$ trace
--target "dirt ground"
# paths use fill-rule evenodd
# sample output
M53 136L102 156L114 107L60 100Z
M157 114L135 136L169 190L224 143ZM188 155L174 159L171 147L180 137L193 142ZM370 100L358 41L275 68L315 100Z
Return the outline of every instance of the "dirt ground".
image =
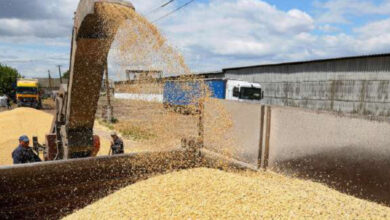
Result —
M9 109L2 107L0 107L0 112L7 111Z
M55 103L53 99L45 99L43 100L42 101L42 107L41 111L42 110L49 113L53 113L54 115ZM12 104L11 109L6 108L4 107L0 107L0 112L8 111L13 109L17 108L17 106L16 104Z
M104 126L100 122L100 126L110 130L108 127L121 133L125 140L126 138L125 144L130 146L134 151L170 149L179 147L181 138L190 137L196 137L198 130L198 116L194 115L185 115L173 112L164 108L162 104L158 103L114 99L112 103L114 110L114 117L119 121L111 126ZM99 106L97 114L97 118L101 120L103 106L107 103L103 96L99 101Z
M163 92L163 83L159 83L155 82L157 83L145 83L125 84L119 84L115 86L115 91L121 93L132 93L151 94L162 94Z
M22 135L27 135L31 140L33 136L38 136L38 140L43 141L46 133L49 131L51 125L52 115L46 113L35 109L29 108L17 108L15 109L1 112L0 115L0 165L10 165L13 163L11 155L13 151L18 145L18 138Z
M194 115L184 115L169 111L163 108L162 104L124 100L113 100L114 111L114 115L118 122L112 125L104 123L101 119L102 107L105 103L105 100L100 100L94 130L95 134L100 135L101 147L98 156L108 155L109 152L111 139L110 134L113 130L117 131L124 141L125 149L125 153L158 150L162 150L180 147L181 138L186 137L195 137L197 134L197 123L198 117ZM4 157L0 165L10 165L12 162L11 154L17 143L17 137L23 133L27 133L31 136L40 136L40 142L44 142L44 136L49 130L52 119L51 115L55 112L51 105L45 105L41 111L51 114L44 120L39 122L45 124L41 130L37 130L31 134L23 130L25 125L34 126L29 122L17 122L8 120L9 126L4 124L5 127L8 127L15 123L20 123L20 132L13 131L12 141L7 139L7 143L10 142L6 147L2 146L2 154ZM35 116L39 111L32 109L24 114L23 118L35 120ZM6 113L10 110L4 108L0 109L2 114Z

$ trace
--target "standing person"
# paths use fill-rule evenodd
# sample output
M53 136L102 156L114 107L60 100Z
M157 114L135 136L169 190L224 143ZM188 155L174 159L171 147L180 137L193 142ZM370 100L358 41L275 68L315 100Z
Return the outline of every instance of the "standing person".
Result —
M122 139L118 137L117 133L116 132L112 132L111 135L112 140L109 155L113 155L124 154L124 145Z
M15 164L21 164L28 163L41 162L41 160L38 155L36 155L33 151L31 147L29 147L29 138L25 135L24 135L19 138L19 146L14 150L12 154L13 162Z

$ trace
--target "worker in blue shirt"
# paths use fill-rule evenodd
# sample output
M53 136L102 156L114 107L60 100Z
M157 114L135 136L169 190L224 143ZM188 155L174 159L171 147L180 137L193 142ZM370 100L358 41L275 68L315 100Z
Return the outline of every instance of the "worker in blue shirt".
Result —
M28 163L41 162L41 160L38 155L36 155L33 151L31 147L29 147L29 138L25 135L24 135L19 138L19 146L13 151L12 155L14 164L21 164Z
M109 155L113 155L124 154L124 147L123 140L120 138L118 136L116 132L112 132L111 135L112 139L111 144Z

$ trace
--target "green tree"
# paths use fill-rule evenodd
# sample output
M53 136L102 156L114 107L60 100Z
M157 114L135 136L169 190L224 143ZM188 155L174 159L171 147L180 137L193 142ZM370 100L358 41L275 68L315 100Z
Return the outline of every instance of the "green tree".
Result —
M15 95L16 84L17 78L20 78L21 76L16 69L0 63L0 94L5 94L9 96L14 97Z
M69 70L65 72L64 72L62 77L65 79L69 79L69 74L70 74Z

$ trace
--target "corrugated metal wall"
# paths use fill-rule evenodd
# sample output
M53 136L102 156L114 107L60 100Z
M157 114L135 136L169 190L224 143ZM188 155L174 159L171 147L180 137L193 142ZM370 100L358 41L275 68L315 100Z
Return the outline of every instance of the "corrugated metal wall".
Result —
M267 65L254 67L230 69L225 70L226 78L257 82L261 83L265 91L265 96L264 103L268 104L300 107L319 110L335 111L343 113L348 113L364 115L386 116L390 116L390 54L385 55L360 57L296 63L275 65Z

